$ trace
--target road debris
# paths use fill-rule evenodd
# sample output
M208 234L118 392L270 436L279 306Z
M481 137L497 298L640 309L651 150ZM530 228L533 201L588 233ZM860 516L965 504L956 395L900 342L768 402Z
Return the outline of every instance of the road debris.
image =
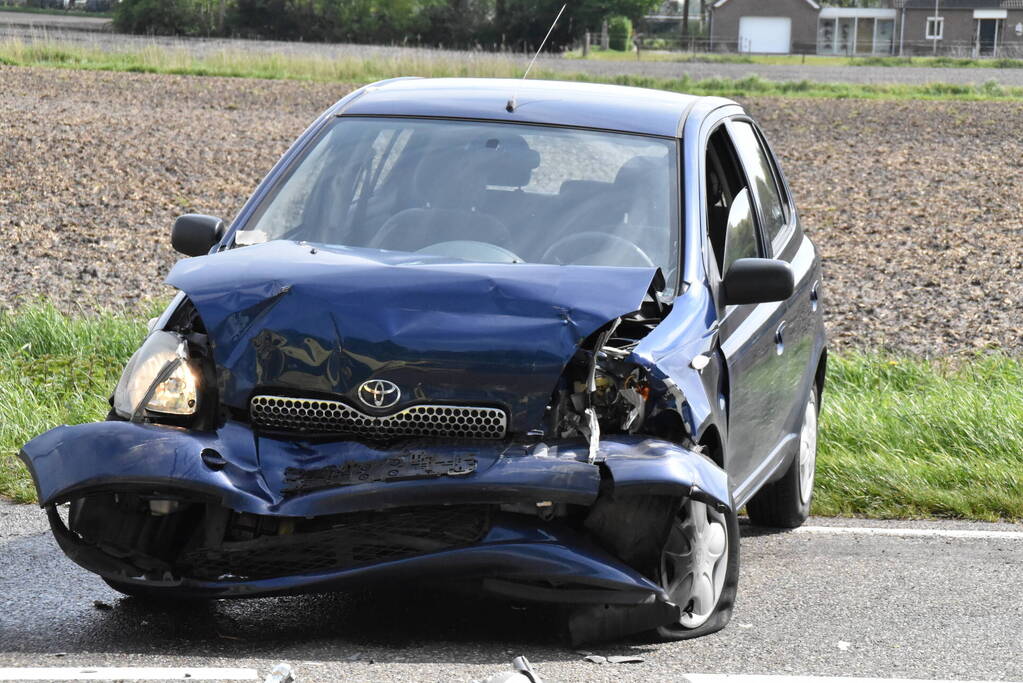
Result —
M290 665L282 662L273 667L271 671L264 680L264 683L294 683L295 679Z
M486 679L483 683L543 683L525 656L516 656L511 663L514 670L510 671L501 672Z
M597 664L619 664L642 663L646 660L642 657L631 655L617 655L605 656L593 654L588 654L582 658L586 661Z

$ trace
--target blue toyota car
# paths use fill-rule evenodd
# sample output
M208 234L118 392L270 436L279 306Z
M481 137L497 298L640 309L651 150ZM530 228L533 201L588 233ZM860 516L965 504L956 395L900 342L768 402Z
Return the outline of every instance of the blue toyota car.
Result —
M452 583L516 602L563 603L574 643L645 633L664 639L690 638L719 630L730 619L739 570L739 508L757 524L794 528L806 519L812 498L819 408L826 367L819 257L801 228L787 183L760 129L734 101L640 89L564 82L450 79L397 79L362 87L323 113L272 169L229 227L213 216L182 215L172 229L172 245L185 255L166 280L180 291L122 372L107 421L52 429L21 450L59 545L71 559L131 597L209 599L348 589L375 584L407 592L424 583Z

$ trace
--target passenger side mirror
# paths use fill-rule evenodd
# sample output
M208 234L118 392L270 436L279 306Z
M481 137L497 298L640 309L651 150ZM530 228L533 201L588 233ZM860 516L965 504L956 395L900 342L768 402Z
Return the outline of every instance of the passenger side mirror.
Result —
M785 262L780 260L759 258L741 258L732 263L722 282L722 296L724 305L736 305L784 301L794 293L794 277L790 266Z
M208 254L224 235L225 229L225 224L220 218L199 214L186 214L178 217L173 225L171 238L173 249L187 256L198 256Z

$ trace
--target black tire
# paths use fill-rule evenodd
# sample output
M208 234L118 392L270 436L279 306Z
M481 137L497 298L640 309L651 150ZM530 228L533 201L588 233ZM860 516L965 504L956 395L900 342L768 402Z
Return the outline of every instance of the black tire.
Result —
M801 475L801 455L798 451L783 476L778 480L763 487L746 505L747 512L752 523L759 526L782 528L796 528L802 525L809 516L812 502L814 477L811 477L807 492L803 491L805 478ZM818 388L814 384L807 402L813 402L814 423L812 428L814 434L813 457L813 468L816 463L816 446L817 426L816 417L819 412L820 402ZM804 407L804 419L802 429L807 429L807 412L810 406ZM803 435L801 430L800 437L800 449L802 449Z
M737 513L730 509L716 514L722 516L726 533L726 542L725 555L727 562L724 572L722 588L709 617L698 625L691 627L681 621L675 624L659 627L656 631L657 639L664 641L675 641L691 639L714 633L724 628L731 621L738 585L740 555L739 551L740 537ZM663 564L658 577L661 585L668 590L670 581L665 574ZM681 604L686 600L684 596L672 595L669 589L669 594L682 610L687 610L688 604ZM664 550L669 550L671 539L670 536ZM682 524L681 511L680 518L676 520L676 524Z

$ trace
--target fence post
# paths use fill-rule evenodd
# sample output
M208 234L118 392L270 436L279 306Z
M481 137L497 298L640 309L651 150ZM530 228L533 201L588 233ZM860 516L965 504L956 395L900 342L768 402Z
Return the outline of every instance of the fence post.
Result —
M591 41L591 33L587 30L584 35L583 49L582 54L584 58L588 56L590 51Z

